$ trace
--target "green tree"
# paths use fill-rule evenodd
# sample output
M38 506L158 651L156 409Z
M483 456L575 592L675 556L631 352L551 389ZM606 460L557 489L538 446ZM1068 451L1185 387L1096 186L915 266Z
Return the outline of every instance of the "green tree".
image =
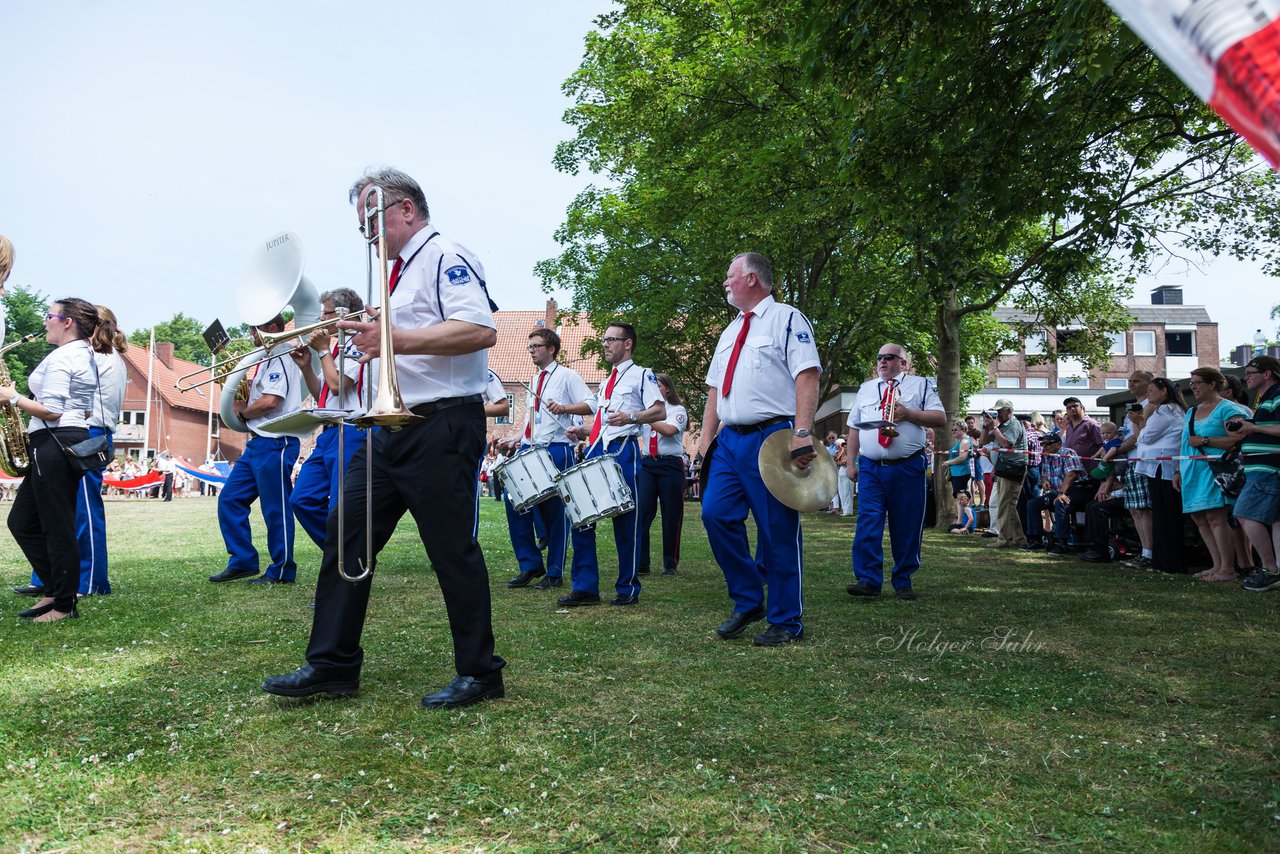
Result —
M180 312L168 321L158 323L155 327L156 342L172 342L175 346L174 353L176 357L196 364L207 365L212 361L212 356L202 334L207 325ZM150 344L151 327L135 330L129 337L130 343L146 348Z
M10 286L3 299L6 316L5 346L11 345L30 333L39 336L32 341L18 346L4 354L5 364L15 385L23 395L29 393L28 380L29 374L53 348L44 341L43 335L45 314L49 311L49 302L43 293L21 286Z

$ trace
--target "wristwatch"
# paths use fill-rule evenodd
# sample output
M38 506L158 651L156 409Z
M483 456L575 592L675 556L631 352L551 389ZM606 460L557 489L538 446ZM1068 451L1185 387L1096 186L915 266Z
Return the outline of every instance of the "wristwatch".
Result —
M804 428L793 429L793 435L798 438L809 438L811 435L811 430Z
M17 407L19 401L22 395L16 393L9 399L9 404L14 407Z
M633 424L637 423L638 420L636 415L634 412L629 414L630 416L631 423Z

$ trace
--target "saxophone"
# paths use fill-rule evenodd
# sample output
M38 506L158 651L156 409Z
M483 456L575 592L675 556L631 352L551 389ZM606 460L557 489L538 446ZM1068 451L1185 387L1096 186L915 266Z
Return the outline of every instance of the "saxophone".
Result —
M5 400L0 402L0 470L11 477L20 477L26 475L30 467L29 438L21 413L17 407ZM0 348L0 385L11 386L13 382L3 355L13 349L42 336L41 332L28 334L9 344Z

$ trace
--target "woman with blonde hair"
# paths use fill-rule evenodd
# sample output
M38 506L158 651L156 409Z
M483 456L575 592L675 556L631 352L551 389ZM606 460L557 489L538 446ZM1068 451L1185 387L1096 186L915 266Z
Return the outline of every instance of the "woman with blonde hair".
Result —
M116 316L108 307L96 305L99 324L89 339L98 373L100 393L95 397L88 423L89 437L106 435L109 445L109 453L114 455L113 432L118 423L126 388L127 370L122 355L128 348L127 337L118 329ZM80 556L79 596L109 594L111 589L108 577L108 556L106 538L105 511L102 496L103 469L85 473L81 479L76 499L76 538ZM30 586L20 591L31 595L43 595L38 576L33 570Z

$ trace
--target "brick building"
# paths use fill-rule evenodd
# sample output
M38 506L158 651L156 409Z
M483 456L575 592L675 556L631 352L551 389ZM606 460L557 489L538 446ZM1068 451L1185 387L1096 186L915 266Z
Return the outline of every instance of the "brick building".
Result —
M511 405L511 413L505 419L489 419L489 439L502 439L516 434L525 419L527 390L524 386L534 374L534 367L527 348L529 333L538 328L553 328L561 338L560 363L578 372L591 389L596 389L607 376L598 356L581 356L582 344L600 334L589 324L586 314L572 314L561 316L555 300L548 300L544 311L501 310L494 314L498 338L496 345L488 351L489 366L501 379Z
M1089 373L1070 353L1071 326L1042 330L1026 338L1021 349L1000 354L990 363L988 386L969 400L971 413L991 408L997 398L1007 397L1014 402L1016 412L1039 411L1046 414L1061 407L1064 397L1078 396L1091 414L1104 415L1107 408L1098 404L1098 398L1127 388L1126 379L1134 370L1145 370L1173 379L1186 378L1197 366L1220 366L1218 328L1203 305L1183 305L1181 287L1165 286L1153 290L1150 304L1127 306L1135 321L1129 330L1112 336L1111 358L1107 366L1096 366ZM1027 355L1042 353L1050 342L1056 344L1057 360L1035 365L1027 364ZM996 308L996 320L1011 321L1024 319L1015 309Z
M207 384L189 391L180 391L174 386L177 378L202 366L174 357L174 343L157 342L153 361L147 348L134 345L123 355L128 371L125 399L114 441L117 452L140 458L146 448L153 452L166 450L173 455L200 464L205 460L208 446L213 448L215 459L238 460L248 435L224 428L218 415L222 388L216 384ZM149 423L147 417L148 366L152 371L152 394ZM211 423L214 437L210 446L209 435Z

